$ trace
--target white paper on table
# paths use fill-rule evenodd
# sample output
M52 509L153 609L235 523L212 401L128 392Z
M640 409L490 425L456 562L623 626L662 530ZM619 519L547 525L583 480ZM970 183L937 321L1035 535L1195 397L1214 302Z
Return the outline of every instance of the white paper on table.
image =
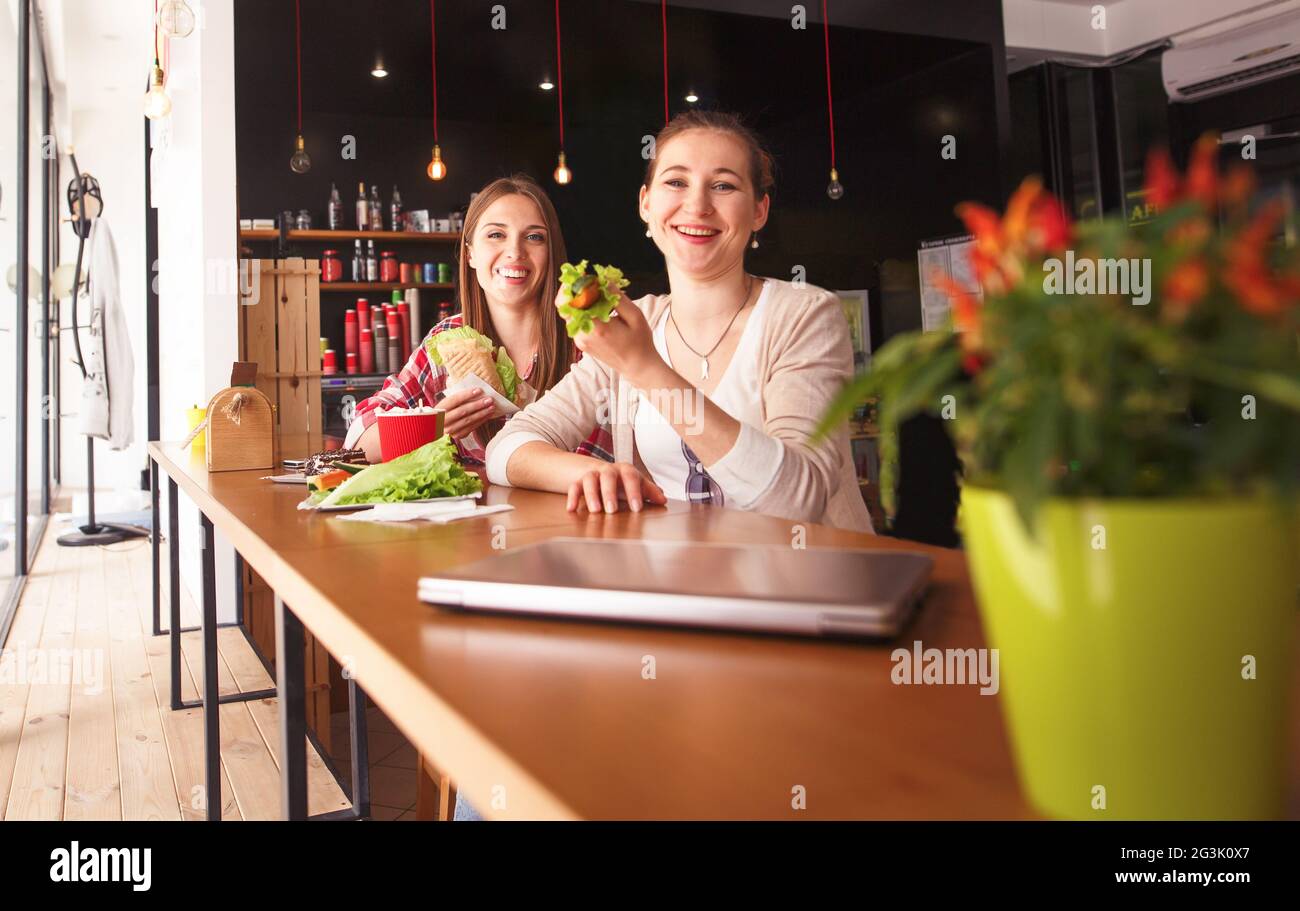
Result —
M499 414L503 416L511 416L519 411L519 407L505 398L495 390L485 381L476 375L469 374L445 388L445 393L450 393L457 390L469 387L475 387L487 392L495 403Z
M515 508L507 503L481 507L472 501L454 501L447 503L406 503L376 504L373 509L338 516L341 521L377 522L429 521L439 525L465 518L471 518L511 510Z

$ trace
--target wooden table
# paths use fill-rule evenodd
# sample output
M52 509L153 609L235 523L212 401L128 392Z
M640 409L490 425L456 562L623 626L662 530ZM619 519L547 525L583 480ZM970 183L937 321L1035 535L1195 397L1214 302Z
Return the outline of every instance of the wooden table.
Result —
M1023 818L1031 815L1017 786L997 696L980 696L977 686L901 686L891 683L891 650L919 639L928 649L985 647L962 554L808 524L807 545L922 550L936 558L932 588L920 613L896 644L867 644L461 613L424 604L416 596L418 578L492 554L494 543L512 548L551 537L634 538L766 544L791 542L792 522L761 515L682 503L611 515L569 514L560 495L489 486L483 503L510 503L515 510L445 525L352 523L296 509L305 489L259 480L268 470L208 473L201 460L173 443L150 442L149 454L276 593L292 626L294 615L343 663L411 742L457 782L460 792L488 818L885 818ZM276 459L306 455L303 441L285 440ZM294 701L281 684L282 716L294 714ZM302 750L300 721L284 733ZM653 657L654 679L643 676L647 655Z

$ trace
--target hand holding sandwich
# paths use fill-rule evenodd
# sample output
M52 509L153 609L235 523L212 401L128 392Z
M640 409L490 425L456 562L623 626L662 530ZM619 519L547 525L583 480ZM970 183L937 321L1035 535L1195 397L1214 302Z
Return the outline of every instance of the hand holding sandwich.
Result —
M637 386L652 367L663 364L655 348L651 331L643 313L622 291L628 282L617 267L596 265L593 272L587 271L587 261L583 260L575 266L567 263L561 267L561 286L556 302L557 309L566 322L567 331L579 349L625 376Z

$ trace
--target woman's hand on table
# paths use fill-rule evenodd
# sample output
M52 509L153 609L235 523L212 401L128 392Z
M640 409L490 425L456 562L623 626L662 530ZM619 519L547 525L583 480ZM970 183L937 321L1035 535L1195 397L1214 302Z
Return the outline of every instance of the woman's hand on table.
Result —
M585 473L571 484L568 491L566 504L567 510L581 512L584 508L593 513L602 512L609 513L618 512L620 499L625 499L632 512L640 511L644 501L656 505L666 505L666 497L661 489L633 465L626 463L607 463Z
M488 420L495 416L496 410L495 403L487 394L477 387L467 387L447 394L439 402L438 407L444 411L444 432L457 439L467 436Z
M608 322L594 321L592 330L575 335L574 343L580 350L627 377L636 385L636 379L644 374L647 368L663 363L654 344L652 332L645 315L625 294L619 291L620 302Z

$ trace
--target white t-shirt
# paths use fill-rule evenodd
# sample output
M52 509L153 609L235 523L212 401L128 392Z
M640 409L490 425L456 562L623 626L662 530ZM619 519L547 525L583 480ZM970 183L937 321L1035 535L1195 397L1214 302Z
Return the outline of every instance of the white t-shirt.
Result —
M766 488L780 467L779 459L763 477L744 478L744 489L727 489L711 477L689 449L690 433L683 439L665 417L663 412L678 409L686 423L703 420L702 405L694 399L654 402L643 393L639 393L634 421L634 439L637 452L656 483L669 499L710 503L714 505L739 507L752 501L754 495ZM758 372L758 353L771 285L765 281L736 348L720 381L709 398L726 413L741 423L757 429L762 429L761 387ZM667 344L668 319L666 310L652 330L654 343L662 359L672 367Z

